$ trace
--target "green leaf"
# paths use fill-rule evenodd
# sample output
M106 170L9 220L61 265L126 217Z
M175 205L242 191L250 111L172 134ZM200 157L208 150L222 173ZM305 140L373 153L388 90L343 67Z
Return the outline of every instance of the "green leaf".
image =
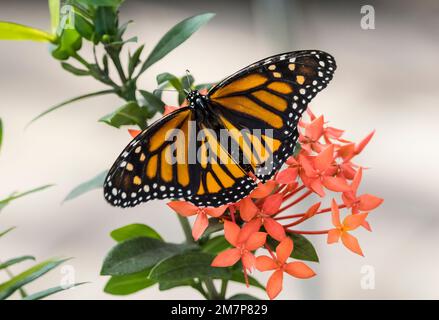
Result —
M152 228L148 226L143 224L136 223L134 224L126 225L126 226L113 230L110 235L114 240L118 242L122 242L133 238L140 237L145 237L157 239L163 241L162 237Z
M167 82L178 91L180 92L183 91L183 86L179 78L172 74L166 72L158 75L156 79L159 86Z
M197 90L201 90L204 89L210 90L216 83L202 83L204 84L199 84L194 87L196 91Z
M114 93L114 90L104 90L96 92L95 92L79 96L68 100L58 104L50 108L37 116L30 121L26 126L27 127L31 124L37 120L50 113L66 105L79 101L83 99L94 97L107 94Z
M99 6L96 11L94 23L95 25L95 31L99 38L103 37L105 35L112 35L116 34L117 30L117 17L116 12L113 7L109 6Z
M101 275L124 275L136 273L142 271L155 265L161 260L182 252L190 248L186 245L167 243L160 240L146 237L138 237L120 243L111 249L104 261L101 272Z
M167 281L163 281L159 282L159 290L161 291L165 291L176 287L185 286L194 286L195 284L194 280L192 279L187 279L183 280L179 280Z
M7 205L12 201L25 196L32 193L38 192L53 186L54 185L46 185L36 188L20 193L16 193L0 201L0 211Z
M77 51L81 49L82 45L82 38L80 34L74 29L64 29L59 39L58 44L53 48L51 53L54 58L60 60L67 60L70 56L75 56Z
M25 300L39 300L57 293L63 291L68 290L74 287L81 285L86 284L86 282L85 282L74 284L68 287L58 286L48 289L32 294L22 299Z
M316 251L313 245L307 238L302 235L298 234L290 233L288 234L293 241L294 245L294 249L291 255L292 258L302 260L310 261L315 262L319 262L319 259Z
M92 41L94 36L94 26L86 19L80 14L75 12L74 18L75 27L76 31L84 38L88 40Z
M148 278L151 269L149 268L144 271L133 274L120 276L112 276L104 288L104 292L115 295L128 295L137 292L153 285L157 282Z
M3 123L1 117L0 119L0 150L1 150L3 138Z
M231 247L231 246L227 241L224 236L220 235L222 236L217 236L210 239L207 242L202 245L202 251L207 252L213 254L217 254Z
M0 40L25 40L41 42L53 42L57 39L54 35L38 29L23 25L9 22L0 21Z
M174 49L185 41L195 32L201 27L216 15L212 13L205 13L203 14L197 15L186 19L177 24L164 35L152 51L144 63L141 69L141 73L148 69L152 65L161 59Z
M67 259L62 260L50 259L34 266L30 268L9 280L1 284L0 285L0 300L5 299L11 295L17 290L40 277L58 266L67 260Z
M23 256L14 258L9 260L2 263L0 263L0 270L7 268L12 265L19 263L23 261L30 260L35 260L35 257L27 255L28 256Z
M60 0L48 0L49 9L50 13L51 23L51 28L52 34L55 34L57 30L60 19Z
M80 76L86 76L90 75L90 72L87 70L80 69L68 63L64 62L60 64L61 65L63 69L75 75Z
M142 128L146 128L147 120L149 118L149 114L146 108L138 106L137 102L131 101L121 107L115 111L101 118L99 121L105 123L114 127L119 128L125 125L137 125Z
M295 259L308 261L315 262L320 262L316 251L314 247L310 241L302 235L293 233L288 233L288 236L293 240L294 246L294 250L290 256ZM267 237L267 243L274 251L279 242L270 237Z
M16 228L17 227L11 227L9 228L4 231L0 232L0 238L7 234L8 233Z
M76 0L79 2L87 5L94 6L106 6L117 7L121 5L124 1L125 0Z
M167 258L163 260L153 268L148 278L161 282L171 282L177 279L180 281L190 280L195 278L199 278L203 279L207 278L212 279L230 279L231 275L229 269L213 267L211 265L214 255L197 251L195 252L187 252Z
M144 107L145 106L150 114L154 114L157 112L163 113L165 104L162 100L153 94L147 91L141 90L139 90L145 101Z
M239 283L246 284L245 278L243 273L242 268L240 269L234 269L232 272L232 276L230 280L231 281L237 282ZM248 279L249 285L253 286L260 289L265 290L265 288L258 280L253 277L248 275Z
M102 188L104 183L105 178L108 172L108 170L106 170L89 180L80 184L71 191L70 192L63 201L64 202L74 199L88 192L93 190Z
M140 61L140 56L144 48L144 45L143 45L139 47L129 59L128 68L128 72L129 78L131 78L137 66L139 65Z
M260 300L258 298L248 294L240 293L242 294L236 294L226 300Z

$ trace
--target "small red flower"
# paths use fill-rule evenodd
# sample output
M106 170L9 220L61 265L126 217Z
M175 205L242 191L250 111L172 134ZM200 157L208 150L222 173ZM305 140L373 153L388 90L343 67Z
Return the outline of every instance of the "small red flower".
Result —
M192 234L195 240L198 240L202 235L208 226L208 216L215 217L220 217L224 213L228 206L224 205L217 208L211 207L201 208L194 205L188 202L182 201L173 201L168 203L168 206L172 208L174 211L183 216L186 217L197 215L197 217L192 229Z
M341 224L339 209L334 199L333 198L331 207L332 211L332 222L335 227L334 229L329 230L327 238L327 243L330 244L337 242L341 239L344 246L353 252L358 254L364 256L357 239L353 236L349 234L349 232L358 228L365 220L368 214L368 213L355 214L347 216Z
M265 199L262 205L259 208L250 197L243 199L240 203L240 214L242 219L247 222L251 221L257 224L259 227L263 225L268 234L275 239L279 241L286 237L285 231L282 225L271 217L278 212L283 201L283 196L280 194L272 194Z
M258 232L259 228L255 223L246 223L241 230L238 225L232 222L226 220L224 223L224 234L226 239L234 248L226 250L217 255L210 265L216 267L225 267L232 266L240 260L242 261L244 272L252 270L255 266L256 259L252 252L253 251L263 246L266 241L266 233L262 232Z
M294 277L302 279L307 279L315 276L314 271L302 262L295 262L285 263L292 253L294 247L293 242L289 237L285 237L276 248L276 256L272 255L272 257L264 256L260 256L256 258L256 268L260 271L264 271L275 270L273 274L270 277L265 288L270 299L274 299L279 294L282 289L283 284L283 273L285 272Z

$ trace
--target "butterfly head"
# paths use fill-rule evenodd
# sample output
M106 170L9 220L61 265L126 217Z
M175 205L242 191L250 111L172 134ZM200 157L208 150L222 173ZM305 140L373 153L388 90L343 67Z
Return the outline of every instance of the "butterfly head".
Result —
M189 92L187 96L187 99L191 108L202 108L204 107L204 103L206 99L206 96L202 95L199 91L195 90L193 90Z

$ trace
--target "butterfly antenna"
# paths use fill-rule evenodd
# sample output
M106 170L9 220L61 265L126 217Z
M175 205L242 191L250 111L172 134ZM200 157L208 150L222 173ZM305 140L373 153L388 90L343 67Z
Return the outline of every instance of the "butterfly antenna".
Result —
M183 90L187 93L185 94L189 94L191 90L190 85L190 71L186 69L186 76L188 88L186 88Z

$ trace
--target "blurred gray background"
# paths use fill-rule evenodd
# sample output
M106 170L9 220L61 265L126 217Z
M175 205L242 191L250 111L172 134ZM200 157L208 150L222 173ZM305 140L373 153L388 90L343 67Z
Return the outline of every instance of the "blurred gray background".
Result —
M384 197L385 203L369 217L373 233L362 230L355 232L365 253L365 258L352 254L340 245L327 246L325 237L309 236L318 249L321 264L311 264L319 276L306 281L285 277L282 299L439 299L439 263L439 219L436 201L439 177L437 144L439 47L437 35L439 28L439 1L411 1L299 1L275 0L229 1L127 1L121 10L121 21L134 20L128 35L138 35L148 52L171 26L188 16L207 11L216 12L217 16L185 43L146 72L140 82L140 87L150 90L155 88L155 75L165 71L181 74L188 68L199 82L217 81L246 65L267 56L289 50L322 49L334 55L339 67L331 84L311 103L315 112L324 114L331 125L347 130L347 137L358 140L375 128L377 134L357 162L372 169L365 171L362 191ZM25 124L38 113L67 98L102 89L101 85L91 79L79 78L64 72L49 54L45 44L24 42L0 42L0 114L5 124L5 140L0 156L0 198L15 190L23 190L53 182L57 186L15 202L0 215L1 229L14 225L19 228L0 241L0 257L5 258L31 253L41 260L53 256L76 257L68 263L74 267L76 280L92 282L53 297L61 299L115 299L102 291L107 278L99 276L101 262L113 243L108 234L112 230L128 223L139 222L150 224L171 241L183 240L177 220L161 200L127 210L116 209L106 204L99 190L62 205L62 200L72 188L109 167L130 138L127 133L97 122L99 118L120 106L123 102L114 96L99 97L71 105L38 121L25 131ZM0 19L23 23L43 29L50 29L46 0L24 1L0 1ZM182 287L163 292L154 287L128 297L136 299L200 299L197 292ZM376 30L363 30L360 26L362 4L372 4L376 11ZM360 285L361 268L366 265L374 267L376 277L375 290L363 290ZM63 275L57 270L29 286L29 292L57 285ZM265 299L264 291L233 284L229 293L248 292ZM318 220L312 228L327 228L330 224L329 216ZM265 275L256 274L264 282ZM175 101L168 95L170 105Z

